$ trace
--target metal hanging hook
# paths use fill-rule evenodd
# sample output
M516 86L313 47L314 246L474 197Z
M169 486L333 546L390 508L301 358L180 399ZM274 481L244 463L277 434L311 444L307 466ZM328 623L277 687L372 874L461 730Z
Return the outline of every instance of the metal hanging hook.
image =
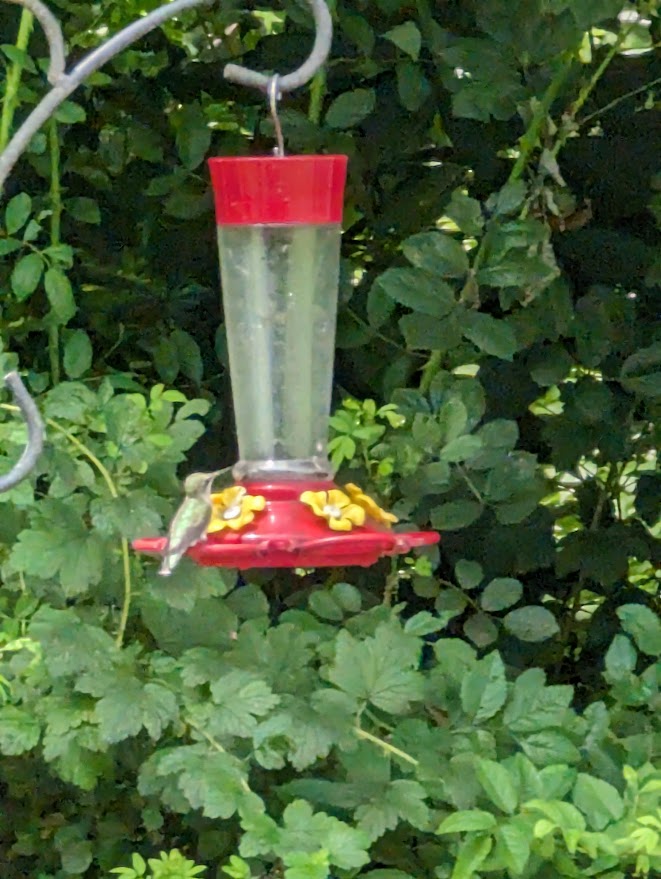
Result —
M26 423L28 432L28 439L26 447L20 459L10 472L0 476L0 492L8 491L26 478L33 469L43 448L45 432L44 422L34 401L27 390L18 373L11 372L4 376L4 384L10 388L15 402L22 414Z
M276 141L276 145L274 153L277 156L283 157L285 153L283 136L281 124L278 114L277 103L281 96L279 88L279 77L276 73L269 81L267 88L267 93L270 112L275 129Z
M279 78L278 85L280 93L288 92L300 87L309 81L325 62L330 51L332 39L332 19L328 8L324 0L308 0L315 22L315 41L311 52L307 60L296 70ZM226 79L245 86L267 91L270 83L271 77L234 64L228 64L224 69L223 74Z

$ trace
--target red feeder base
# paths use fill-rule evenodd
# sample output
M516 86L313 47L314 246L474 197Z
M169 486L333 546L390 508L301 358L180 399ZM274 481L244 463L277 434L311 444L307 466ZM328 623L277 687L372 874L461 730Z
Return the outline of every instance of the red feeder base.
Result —
M395 532L368 517L363 525L348 531L332 531L326 520L315 514L310 507L300 501L300 495L305 491L321 492L338 489L333 482L288 481L273 483L244 483L248 495L265 497L265 510L256 513L254 521L238 531L226 530L210 534L186 553L199 565L245 569L262 567L309 568L336 566L370 566L384 556L403 554L413 548L436 544L441 537L435 532ZM160 554L166 547L166 537L136 539L132 545L137 552Z

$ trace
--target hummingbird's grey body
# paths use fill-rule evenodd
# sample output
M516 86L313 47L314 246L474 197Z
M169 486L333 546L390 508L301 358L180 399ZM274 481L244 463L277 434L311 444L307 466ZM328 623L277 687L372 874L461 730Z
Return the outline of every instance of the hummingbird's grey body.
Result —
M214 481L222 470L209 473L194 473L188 476L184 483L185 498L176 513L169 527L166 547L164 551L159 574L168 576L187 551L205 537L212 515L211 489Z

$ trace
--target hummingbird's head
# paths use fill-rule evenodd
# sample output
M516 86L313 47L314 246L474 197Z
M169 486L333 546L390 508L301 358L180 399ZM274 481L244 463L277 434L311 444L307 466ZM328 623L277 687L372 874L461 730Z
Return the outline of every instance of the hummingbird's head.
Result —
M184 491L185 495L194 497L205 493L210 490L212 484L215 479L219 475L220 471L212 472L199 472L190 474L184 481Z

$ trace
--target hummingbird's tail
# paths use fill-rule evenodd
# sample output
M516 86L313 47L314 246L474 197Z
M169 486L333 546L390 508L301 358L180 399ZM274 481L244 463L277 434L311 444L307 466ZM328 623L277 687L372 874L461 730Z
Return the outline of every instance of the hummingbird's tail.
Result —
M158 573L162 576L170 576L172 573L172 568L170 560L167 556L164 556L160 567Z

